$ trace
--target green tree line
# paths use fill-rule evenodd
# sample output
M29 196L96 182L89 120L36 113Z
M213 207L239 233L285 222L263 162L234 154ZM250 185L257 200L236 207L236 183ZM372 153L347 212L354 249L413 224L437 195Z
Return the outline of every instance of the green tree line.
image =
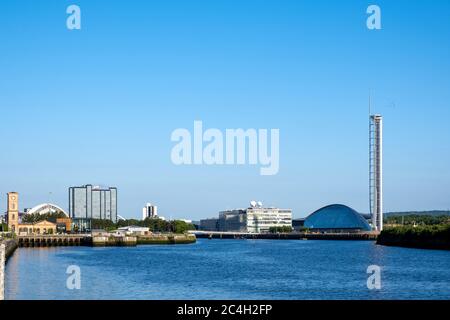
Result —
M390 216L385 219L386 224L406 225L404 226L413 225L436 225L445 224L450 222L450 216L446 215L435 216L429 215L406 215L404 216Z
M180 220L168 221L160 219L148 218L145 220L130 219L124 220L120 220L116 223L110 220L96 219L92 219L91 229L103 229L109 231L115 230L121 227L132 226L137 226L148 227L153 232L164 232L183 233L189 230L194 230L195 228L193 225ZM54 213L41 214L37 213L33 214L27 214L22 216L22 222L27 223L36 223L45 220L56 223L57 218L66 218L65 214L61 212L52 212ZM7 225L0 225L0 230L7 231Z
M414 226L404 226L387 228L382 231L378 237L377 244L422 248L445 249L450 250L450 224L441 224L439 225L427 225L412 227Z
M184 233L190 230L195 230L194 225L180 220L167 221L160 219L148 218L144 220L130 219L124 220L120 220L116 223L109 220L93 219L91 227L93 229L102 229L110 231L115 230L121 227L132 226L148 227L150 231L155 232L163 232Z
M31 214L26 214L22 216L22 222L25 223L35 223L46 220L51 222L56 223L57 218L66 218L67 216L62 212L55 212L51 213L41 214L37 213Z
M269 230L270 233L288 233L292 232L292 227L288 226L280 226L276 227L270 227Z

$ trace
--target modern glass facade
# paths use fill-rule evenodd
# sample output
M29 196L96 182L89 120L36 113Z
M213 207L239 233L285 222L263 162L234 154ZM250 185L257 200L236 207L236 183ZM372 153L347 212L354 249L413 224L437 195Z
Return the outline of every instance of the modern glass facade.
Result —
M69 214L72 219L97 219L110 220L116 222L117 220L117 188L113 187L108 188L94 187L91 184L79 187L69 187Z
M338 232L343 231L369 231L372 229L365 218L353 209L347 206L339 204L334 204L322 208L316 211L307 217L304 223L304 227L311 229L334 231Z
M207 219L204 219L200 220L200 224L199 229L205 231L218 231L218 225L219 219L215 218L211 218Z
M246 211L241 209L237 209L235 210L224 211L219 213L218 226L218 231L224 231L243 232L247 232L247 222Z

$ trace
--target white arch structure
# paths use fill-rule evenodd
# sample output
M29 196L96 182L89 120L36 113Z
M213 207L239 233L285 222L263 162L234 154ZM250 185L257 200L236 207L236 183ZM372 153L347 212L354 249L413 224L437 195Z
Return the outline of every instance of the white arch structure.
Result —
M67 217L69 217L68 213L65 210L58 206L54 204L48 203L42 203L44 204L40 204L27 211L27 214L36 214L34 213L44 214L56 212L60 212L64 213Z

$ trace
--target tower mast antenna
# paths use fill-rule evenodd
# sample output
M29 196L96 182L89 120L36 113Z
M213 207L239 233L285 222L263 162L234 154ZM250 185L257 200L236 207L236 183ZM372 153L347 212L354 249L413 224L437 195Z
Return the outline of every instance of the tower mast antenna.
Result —
M368 103L368 109L369 129L369 213L372 218L373 213L372 210L372 129L371 108L371 91L369 88Z
M382 116L379 114L371 114L371 96L369 93L369 209L372 220L372 228L377 231L382 231L383 227L383 203L382 180Z

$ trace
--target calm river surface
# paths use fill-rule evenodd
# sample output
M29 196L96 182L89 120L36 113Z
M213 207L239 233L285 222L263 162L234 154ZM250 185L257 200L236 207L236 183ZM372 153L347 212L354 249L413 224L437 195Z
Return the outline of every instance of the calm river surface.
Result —
M97 248L85 247L19 248L6 265L6 299L12 299L450 299L450 251L411 249L379 246L367 241L212 240L200 239L195 245L179 245ZM367 268L370 264L381 266L381 290L371 290L367 289ZM66 285L67 277L66 270L69 265L78 265L81 271L81 289L69 290Z

